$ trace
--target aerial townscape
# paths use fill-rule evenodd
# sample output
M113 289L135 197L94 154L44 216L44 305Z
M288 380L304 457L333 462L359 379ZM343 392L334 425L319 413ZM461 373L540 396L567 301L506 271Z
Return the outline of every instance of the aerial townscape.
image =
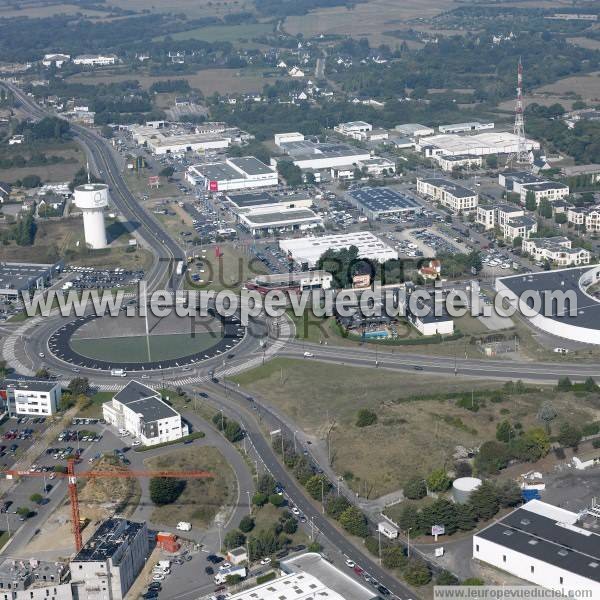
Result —
M553 598L600 599L600 1L594 0L0 0L0 600L413 600Z

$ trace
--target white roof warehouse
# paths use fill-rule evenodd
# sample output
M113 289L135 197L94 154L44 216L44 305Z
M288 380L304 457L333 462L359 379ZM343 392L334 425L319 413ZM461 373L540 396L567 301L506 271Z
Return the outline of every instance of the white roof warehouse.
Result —
M202 185L207 190L213 192L240 190L264 187L276 186L278 182L277 172L253 156L245 156L247 157L229 158L222 162L200 164L188 167L185 178L193 185Z

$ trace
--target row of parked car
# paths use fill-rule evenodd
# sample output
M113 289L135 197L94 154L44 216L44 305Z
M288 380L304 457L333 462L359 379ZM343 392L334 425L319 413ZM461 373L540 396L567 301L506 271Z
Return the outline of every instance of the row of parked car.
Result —
M6 440L18 439L22 440L31 439L35 430L28 428L22 430L16 429L12 429L4 433L2 437Z
M96 433L90 431L80 430L65 430L59 434L58 439L59 442L65 442L76 441L78 440L84 442L99 442L102 436Z

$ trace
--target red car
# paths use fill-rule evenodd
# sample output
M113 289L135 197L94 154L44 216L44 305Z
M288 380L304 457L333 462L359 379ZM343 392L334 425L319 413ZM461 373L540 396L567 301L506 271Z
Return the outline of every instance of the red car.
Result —
M362 575L362 574L364 571L360 566L356 565L353 567L353 571L358 575Z

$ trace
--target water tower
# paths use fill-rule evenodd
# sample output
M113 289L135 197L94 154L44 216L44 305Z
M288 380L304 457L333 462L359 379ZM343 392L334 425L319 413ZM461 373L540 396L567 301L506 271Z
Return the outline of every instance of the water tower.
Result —
M85 241L88 246L93 249L99 249L107 247L107 241L104 216L104 210L108 205L108 185L100 183L88 183L76 187L74 191L74 204L82 211L84 224Z

